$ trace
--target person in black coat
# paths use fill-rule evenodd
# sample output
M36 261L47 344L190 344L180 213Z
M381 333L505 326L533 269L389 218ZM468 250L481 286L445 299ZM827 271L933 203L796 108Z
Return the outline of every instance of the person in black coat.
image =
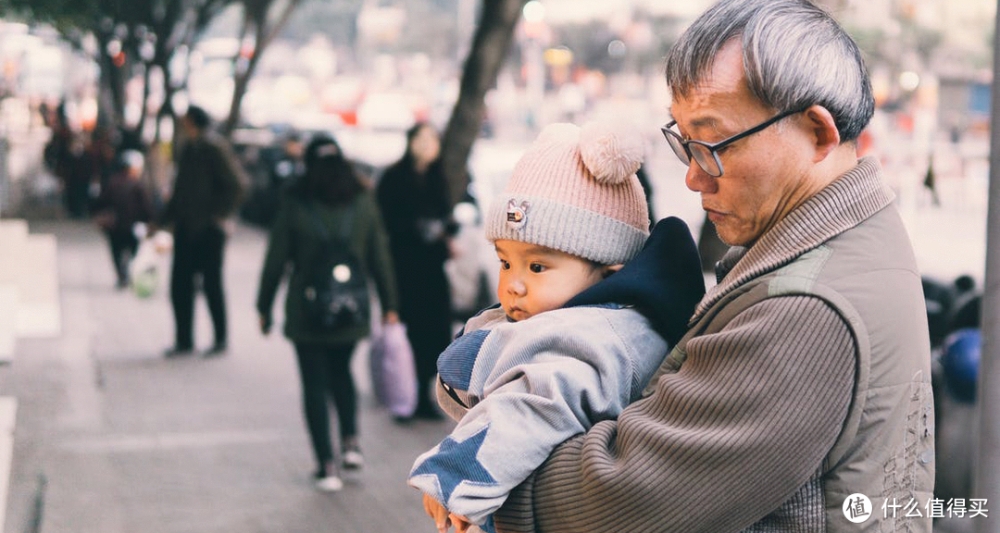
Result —
M107 237L117 278L117 288L126 288L129 283L128 265L131 259L136 253L139 241L134 229L135 225L140 222L147 223L153 219L153 209L150 195L141 182L145 159L139 151L127 150L119 158L117 171L112 173L94 205L95 213L93 218Z
M193 325L195 297L197 289L196 278L201 277L201 288L206 297L213 324L215 338L213 346L205 352L206 357L226 354L228 335L226 306L222 276L225 243L227 239L228 218L236 212L248 180L227 141L211 130L211 118L205 110L196 106L190 106L180 122L186 139L179 149L176 166L176 178L171 195L160 218L160 226L172 226L174 240L170 290L175 322L175 343L165 354L169 358L193 353Z
M432 381L436 374L436 359L451 341L451 306L450 287L444 268L445 261L450 257L450 239L459 229L451 217L451 208L440 160L440 140L437 132L430 124L418 123L407 131L407 148L402 158L383 173L377 188L377 198L389 237L400 304L399 317L407 326L408 336L413 349L418 380L418 401L413 417L435 419L443 418L432 400Z

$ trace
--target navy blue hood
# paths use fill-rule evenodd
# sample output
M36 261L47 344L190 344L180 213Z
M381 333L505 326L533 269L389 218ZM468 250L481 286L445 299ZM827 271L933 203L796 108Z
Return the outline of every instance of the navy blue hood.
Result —
M654 329L674 347L686 331L688 322L694 312L695 307L705 294L705 284L698 250L687 224L674 216L658 221L640 252L619 271L577 295L566 303L566 307L615 303L633 306L651 321Z

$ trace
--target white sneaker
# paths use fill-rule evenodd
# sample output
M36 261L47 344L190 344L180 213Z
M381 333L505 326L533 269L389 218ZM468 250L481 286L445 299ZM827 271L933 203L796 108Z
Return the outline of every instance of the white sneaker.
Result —
M343 466L347 469L360 469L364 464L364 460L363 456L359 450L351 449L344 452L343 457Z
M335 492L343 489L343 481L338 477L334 475L329 475L319 479L316 483L317 489L324 492Z

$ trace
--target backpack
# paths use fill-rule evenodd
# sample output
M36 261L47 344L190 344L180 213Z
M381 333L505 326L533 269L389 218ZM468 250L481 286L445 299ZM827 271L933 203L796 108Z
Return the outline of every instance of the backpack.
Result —
M369 323L370 303L367 279L360 261L350 249L349 238L354 216L353 207L348 209L340 236L331 236L312 204L307 202L307 209L314 222L323 242L310 262L303 266L306 283L303 296L305 322L310 331L320 334L329 334Z

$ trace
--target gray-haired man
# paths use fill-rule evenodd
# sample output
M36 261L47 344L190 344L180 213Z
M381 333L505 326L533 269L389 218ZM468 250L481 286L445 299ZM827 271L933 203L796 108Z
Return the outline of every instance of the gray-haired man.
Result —
M700 197L722 240L733 247L717 267L719 282L698 305L687 332L646 390L645 397L624 410L617 421L598 422L590 431L561 445L538 471L514 492L495 516L498 531L578 532L931 531L927 508L934 481L933 415L928 335L919 276L909 239L875 160L857 159L855 141L874 111L870 83L858 48L833 19L806 0L722 0L694 22L673 48L667 60L667 80L672 92L672 119L662 130L672 149L689 167L685 184Z

